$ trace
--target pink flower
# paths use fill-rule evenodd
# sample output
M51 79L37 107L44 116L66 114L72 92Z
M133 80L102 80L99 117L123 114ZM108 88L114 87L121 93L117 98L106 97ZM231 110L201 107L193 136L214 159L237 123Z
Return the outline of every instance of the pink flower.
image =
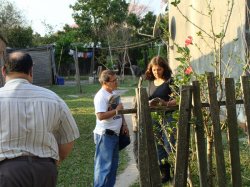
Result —
M185 45L186 47L191 44L193 44L192 41L193 40L192 36L188 36L188 37L185 41Z
M186 75L190 75L193 71L191 66L190 66L186 68L184 72Z

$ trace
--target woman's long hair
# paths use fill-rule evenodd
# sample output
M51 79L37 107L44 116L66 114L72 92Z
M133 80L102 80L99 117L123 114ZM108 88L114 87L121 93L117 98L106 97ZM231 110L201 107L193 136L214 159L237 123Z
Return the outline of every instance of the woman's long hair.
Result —
M151 81L155 79L155 78L153 74L152 69L153 65L157 65L163 68L164 70L162 79L163 77L166 80L168 80L170 77L171 79L172 71L168 63L169 62L163 59L163 58L159 56L154 56L156 57L153 57L147 67L147 69L145 73L145 79L147 80L151 80Z

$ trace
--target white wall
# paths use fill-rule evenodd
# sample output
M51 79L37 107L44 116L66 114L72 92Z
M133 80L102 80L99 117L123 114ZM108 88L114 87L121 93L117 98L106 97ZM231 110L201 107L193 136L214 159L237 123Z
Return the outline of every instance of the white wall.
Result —
M193 45L190 45L189 49L191 50L192 64L193 69L198 73L203 73L206 71L215 71L211 64L214 63L213 52L214 47L213 40L203 33L204 39L196 35L199 29L187 21L173 5L170 5L169 14L169 27L171 32L169 56L170 65L174 71L178 65L178 62L174 58L181 56L176 51L176 47L172 44L174 42L181 46L185 46L185 39L189 36L193 36ZM234 5L230 21L223 44L223 61L225 65L229 63L231 68L227 70L228 77L238 78L241 74L245 56L245 1L241 0L234 0ZM210 35L212 35L212 27L216 33L219 34L225 21L226 15L228 12L227 0L211 0L211 6L214 11L212 14L212 20L208 15L207 1L203 0L181 0L181 3L178 5L183 14L193 23L202 29ZM241 60L241 64L236 62ZM237 37L238 41L234 41ZM174 25L174 19L175 21L175 28ZM212 23L213 27L211 25L211 19Z

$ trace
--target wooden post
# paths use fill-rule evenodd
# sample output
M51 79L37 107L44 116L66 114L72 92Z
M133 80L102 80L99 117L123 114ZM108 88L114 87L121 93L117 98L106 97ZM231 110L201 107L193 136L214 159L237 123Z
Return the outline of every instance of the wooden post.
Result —
M91 64L90 69L90 73L91 75L94 71L95 61L95 42L93 44L92 53Z
M190 130L190 126L189 122L191 115L192 90L192 86L182 86L181 89L180 107L179 108L180 112L179 113L179 118L177 132L177 146L176 151L177 149L176 156L175 170L174 185L176 187L183 187L187 186L187 172L188 166L189 148Z
M200 95L200 85L198 81L193 81L193 105L194 103L193 111L195 118L195 137L197 153L198 166L199 170L200 182L200 187L206 187L208 186L207 179L208 181L207 170L207 163L206 148L205 144L204 127L203 121L202 110Z
M241 76L241 80L243 95L245 97L243 97L245 112L246 117L247 121L247 125L248 137L248 143L250 146L250 111L249 113L250 109L250 80L249 76Z
M139 88L136 90L137 106L138 121L139 127L139 135L138 140L139 138L138 157L138 162L140 181L140 186L145 187L159 187L161 186L161 182L160 173L158 162L155 144L153 131L152 126L152 121L148 104L148 96L145 88Z
M236 114L236 103L235 92L234 79L232 78L226 78L225 81L226 101L227 115L228 128L228 132L230 151L231 166L232 170L231 173L232 179L232 183L233 187L241 187L242 185L241 174L240 161L240 157L238 137L237 112Z
M75 76L78 89L79 93L82 94L82 91L80 81L79 65L78 62L78 54L77 47L75 47L74 58L75 64L76 72Z
M222 144L222 140L220 123L220 119L219 115L220 113L220 109L219 104L217 100L217 89L215 83L215 78L213 73L212 72L208 72L207 75L208 86L209 94L210 110L212 121L214 135L215 153L217 169L217 175L218 183L219 187L226 187L226 177L225 164L223 148Z

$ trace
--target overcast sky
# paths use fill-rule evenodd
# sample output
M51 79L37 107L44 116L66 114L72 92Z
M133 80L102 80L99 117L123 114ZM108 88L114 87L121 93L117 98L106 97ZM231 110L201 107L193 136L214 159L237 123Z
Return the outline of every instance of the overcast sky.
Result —
M64 25L67 24L71 25L74 24L74 21L71 15L72 15L73 11L69 7L70 4L74 4L77 0L8 0L14 3L17 7L19 9L23 12L23 14L26 18L32 27L34 31L39 33L43 36L46 32L45 27L43 23L44 22L54 27L54 31L61 30ZM155 10L160 9L160 4L161 0L137 0L137 2L141 1L141 2L146 4L147 5L152 6L152 11Z

